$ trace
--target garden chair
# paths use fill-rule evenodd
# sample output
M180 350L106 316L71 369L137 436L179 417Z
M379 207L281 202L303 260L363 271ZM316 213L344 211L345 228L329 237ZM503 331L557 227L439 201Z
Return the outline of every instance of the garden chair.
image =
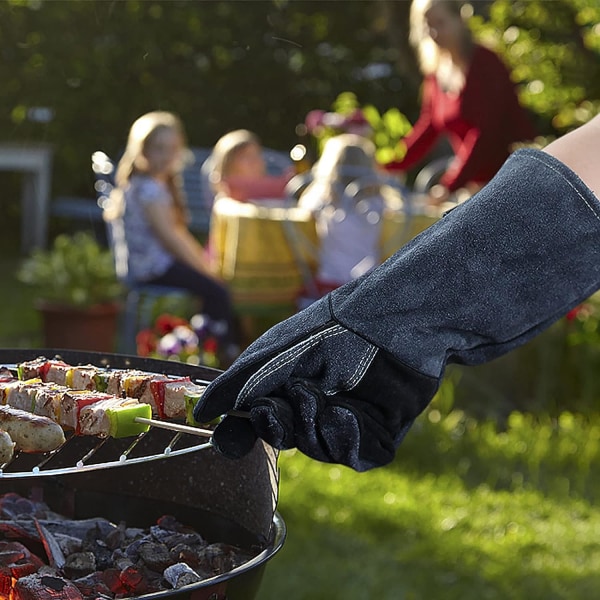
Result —
M151 326L159 306L166 301L171 302L185 302L191 300L191 295L183 289L173 287L135 282L128 276L126 245L124 241L124 228L122 219L110 220L105 220L106 224L108 242L113 254L117 276L124 285L126 292L124 307L121 316L121 321L119 329L118 352L125 354L136 354L136 336L140 330ZM92 154L92 167L95 181L94 185L97 196L98 205L104 210L107 206L110 193L114 186L114 163L103 151L97 151Z
M432 187L439 182L442 176L448 168L454 156L443 156L432 160L419 170L415 178L413 185L413 192L417 194L427 194Z

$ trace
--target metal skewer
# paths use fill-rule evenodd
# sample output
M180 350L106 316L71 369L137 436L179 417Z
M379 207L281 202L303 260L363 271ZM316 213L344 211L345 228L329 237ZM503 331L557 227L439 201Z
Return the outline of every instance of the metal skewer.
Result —
M186 433L202 437L211 437L215 433L211 430L193 426L141 417L135 417L134 421L138 423L153 426L159 428L170 430L182 433ZM244 418L249 418L250 416L248 412L236 410L231 410L226 414L233 416Z
M135 417L135 422L148 425L159 428L205 437L211 437L214 431L210 430L176 423L163 421L141 417Z

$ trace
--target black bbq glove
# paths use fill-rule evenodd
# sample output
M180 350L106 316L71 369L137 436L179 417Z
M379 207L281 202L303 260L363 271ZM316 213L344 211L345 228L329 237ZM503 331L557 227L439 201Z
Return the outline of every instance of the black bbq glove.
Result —
M279 449L298 448L309 456L322 461L346 464L358 470L364 470L390 462L404 434L435 392L438 381L407 368L368 341L337 323L331 316L330 298L326 297L300 313L272 328L248 349L228 371L212 384L207 392L213 399L196 407L196 420L204 422L226 413L235 406L236 410L249 411L251 419L229 416L216 429L213 441L218 449L228 456L241 456L251 449L257 436Z
M344 464L360 471L388 463L416 417L430 401L438 387L447 363L477 364L491 360L529 340L600 287L600 204L591 191L563 163L538 150L517 150L492 181L475 196L455 209L399 250L392 258L368 275L342 287L300 313L269 330L242 354L230 369L211 383L195 410L195 418L203 423L234 410L248 412L250 418L227 416L215 430L213 442L224 455L238 457L249 451L258 436L279 449L296 447L317 460Z

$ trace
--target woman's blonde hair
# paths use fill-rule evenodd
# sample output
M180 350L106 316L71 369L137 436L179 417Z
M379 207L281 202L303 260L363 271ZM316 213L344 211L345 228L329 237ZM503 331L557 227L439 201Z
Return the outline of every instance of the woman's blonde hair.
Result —
M261 142L257 135L250 131L245 129L239 129L230 132L224 135L218 140L213 149L211 154L210 161L211 169L209 179L212 187L214 191L218 191L221 182L230 175L230 170L235 158L239 151L252 144L260 146Z
M426 76L437 72L440 62L441 54L440 49L429 34L429 29L426 20L426 13L434 6L443 6L451 14L465 20L469 13L468 6L462 0L412 0L410 12L410 25L409 42L415 48L421 72ZM470 30L465 25L465 48L469 45L471 38Z
M154 111L145 114L138 118L132 125L129 132L126 148L118 164L115 175L116 187L111 194L108 205L104 208L105 217L110 220L122 216L124 209L124 191L133 175L145 172L140 163L146 149L158 132L167 129L173 130L180 135L185 147L186 143L185 131L182 122L179 117L172 113L164 111ZM182 186L181 172L170 175L167 181L167 186L173 198L175 206L184 218L186 214L186 201ZM186 162L182 162L181 169Z

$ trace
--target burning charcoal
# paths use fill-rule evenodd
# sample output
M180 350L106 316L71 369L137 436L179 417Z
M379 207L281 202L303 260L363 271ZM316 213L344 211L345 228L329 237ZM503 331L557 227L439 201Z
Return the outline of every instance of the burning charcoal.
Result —
M201 576L199 575L186 564L184 563L178 563L166 568L163 574L165 579L173 589L178 589L184 586L196 583L202 580Z
M150 532L152 537L156 542L160 543L164 543L164 541L173 535L173 531L167 530L155 525L150 527Z
M127 591L131 595L137 596L146 593L148 591L148 580L145 571L139 567L129 566L121 571L120 575L120 579L123 586Z
M74 584L60 577L54 576L33 574L28 576L20 578L16 583L14 589L14 599L17 600L83 600L82 594Z
M181 544L171 549L170 553L173 563L177 563L181 562L185 563L200 575L203 579L211 577L215 574L211 569L206 569L206 561L204 561L201 553L202 547L193 547L183 544Z
M125 594L126 592L125 588L122 583L120 577L120 570L113 568L104 570L101 574L101 578L104 583L108 588L112 594L119 595Z
M134 564L130 557L121 549L116 549L112 555L112 562L114 566L118 569L122 570Z
M0 517L9 519L13 519L24 516L35 516L39 518L43 518L50 512L48 506L41 502L35 502L25 498L15 493L10 492L0 496Z
M52 534L59 533L72 536L82 540L91 539L103 539L112 531L116 528L116 525L105 519L101 518L89 518L91 519L71 520L64 519L62 520L39 520Z
M0 542L0 565L9 565L27 558L30 553L29 552L26 547L17 542Z
M190 546L198 546L202 547L207 545L207 544L200 535L194 534L177 533L173 532L170 536L163 538L162 543L164 544L170 549L178 545L184 544Z
M100 597L112 598L113 594L103 580L102 573L96 572L89 575L73 580L73 584L77 587L83 596L88 599L96 599Z
M125 532L125 536L127 540L134 540L142 538L145 534L145 532L143 529L139 528L128 527Z
M127 557L128 557L134 562L138 560L139 556L139 550L142 544L151 541L149 536L145 536L143 537L132 542L132 543L125 547L124 551Z
M32 519L12 519L10 520L0 520L0 536L10 539L17 539L30 540L40 542L40 536Z
M164 515L157 520L157 524L160 528L181 533L195 533L194 530L181 524L174 516L170 515Z
M226 572L247 561L250 557L238 548L230 545L218 543L214 543L199 551L200 564L204 569L212 571L215 574L221 574Z
M92 552L80 552L69 555L66 559L64 567L64 571L67 576L72 579L83 577L96 571L96 558Z
M147 588L147 593L162 591L165 589L164 584L164 579L161 573L151 570L145 567L141 567Z
M162 572L169 566L172 564L169 552L165 545L152 542L145 542L139 545L139 555L140 557L148 568L155 571Z
M0 541L0 576L11 576L15 578L36 572L44 563L34 554L32 554L28 548L18 542L14 542Z
M49 561L50 565L61 570L65 563L65 557L60 547L53 534L51 534L37 519L33 519L38 531L45 551Z
M43 564L37 571L37 574L40 576L45 575L43 576L60 577L60 573L54 568L48 565Z
M112 561L112 552L99 540L94 540L90 541L88 540L83 543L82 551L91 553L94 555L96 563L96 569L101 571L113 566Z

